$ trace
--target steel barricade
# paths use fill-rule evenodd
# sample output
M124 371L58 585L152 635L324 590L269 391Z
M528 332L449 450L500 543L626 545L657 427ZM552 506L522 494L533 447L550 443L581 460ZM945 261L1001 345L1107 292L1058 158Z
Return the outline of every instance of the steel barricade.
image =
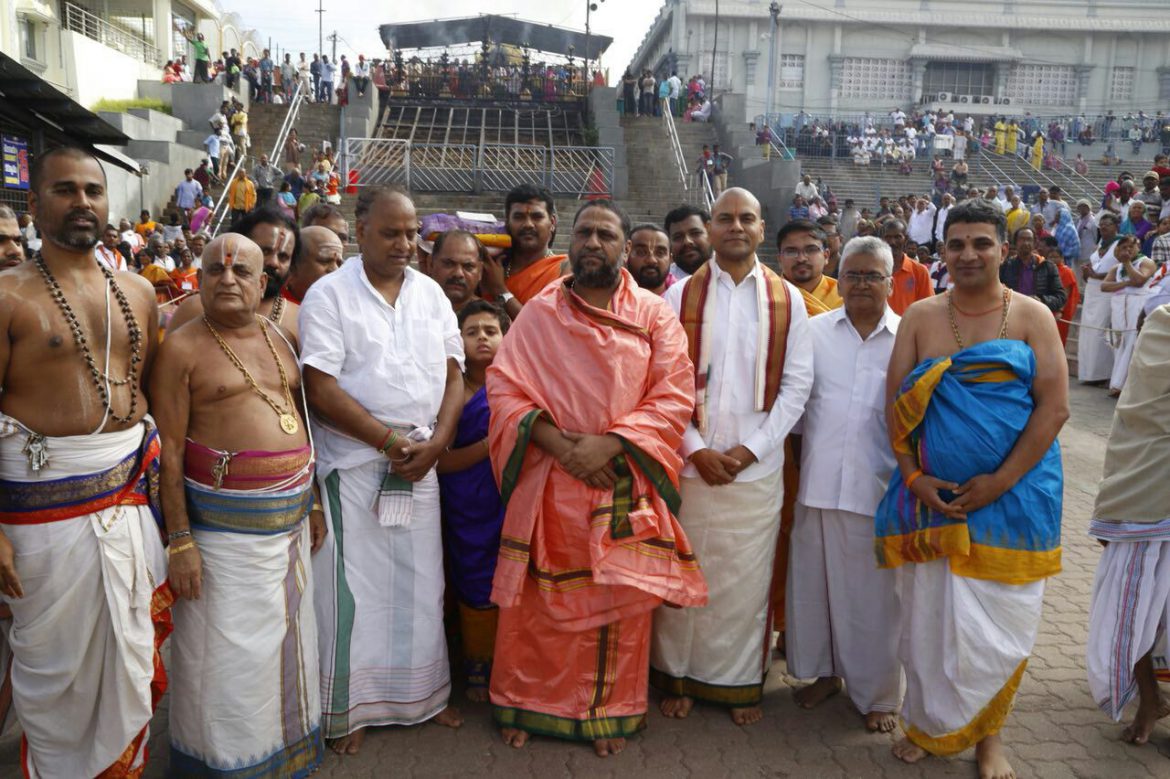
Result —
M485 144L482 148L479 167L480 189L487 191L508 191L518 185L528 183L545 185L548 166L548 148L541 146L507 145L499 144Z
M415 191L469 192L474 188L476 169L477 145L411 144L410 152L411 188Z
M615 155L612 147L561 146L552 148L549 157L549 190L555 194L566 194L584 197L599 196L612 197Z
M347 186L398 185L409 189L411 185L411 157L409 141L398 139L372 138L347 138L344 151Z

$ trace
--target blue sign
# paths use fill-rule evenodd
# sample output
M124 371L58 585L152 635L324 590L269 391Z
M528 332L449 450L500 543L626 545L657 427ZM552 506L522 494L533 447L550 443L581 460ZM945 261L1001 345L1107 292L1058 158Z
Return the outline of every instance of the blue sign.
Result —
M29 170L28 147L27 140L6 135L0 137L0 144L2 144L3 176L3 183L5 188L24 190L29 190Z

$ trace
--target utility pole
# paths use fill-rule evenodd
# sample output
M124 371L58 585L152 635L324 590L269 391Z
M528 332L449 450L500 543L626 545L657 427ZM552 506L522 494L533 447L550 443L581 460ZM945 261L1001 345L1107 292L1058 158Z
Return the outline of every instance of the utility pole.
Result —
M771 33L769 67L766 105L765 112L765 124L771 125L771 118L776 90L776 53L778 44L779 26L779 18L782 7L774 0L770 4L768 9L771 17Z
M586 38L585 41L585 63L586 95L591 91L592 81L589 64L590 60L591 31L590 24L590 15L592 11L597 11L599 6L598 2L606 2L603 0L596 2L592 0L587 0L586 12L585 29Z
M318 8L314 12L318 14L319 30L319 40L318 53L323 53L323 15L325 11L323 7L323 0L318 0Z
M337 63L337 46L338 34L336 30L329 37L332 43L332 62Z

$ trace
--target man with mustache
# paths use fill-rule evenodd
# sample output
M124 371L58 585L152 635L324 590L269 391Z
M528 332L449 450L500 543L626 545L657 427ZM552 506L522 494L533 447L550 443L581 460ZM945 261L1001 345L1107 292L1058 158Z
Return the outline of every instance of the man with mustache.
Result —
M497 297L497 302L506 307L513 296L523 305L548 284L571 271L566 256L553 254L550 247L556 233L557 221L555 203L549 190L530 184L523 184L511 190L505 198L505 215L506 231L513 241L504 263L507 290Z
M672 263L669 273L677 281L687 278L712 257L708 233L710 214L702 209L688 204L684 204L670 211L664 219L664 228L669 238Z
M165 678L158 649L168 632L171 595L166 579L166 557L149 502L148 474L157 468L159 443L143 392L157 346L158 312L151 283L136 274L112 271L99 263L93 252L108 218L107 180L101 164L88 151L64 146L37 156L31 169L28 205L44 243L32 260L0 274L0 592L13 615L8 637L12 653L10 694L23 731L22 775L44 777L132 776L143 772L157 680Z
M783 278L799 290L809 318L840 308L843 302L837 290L838 282L823 273L827 260L827 236L820 226L809 220L789 220L777 233L778 256ZM773 628L781 633L776 644L779 651L785 651L786 609L786 589L788 576L789 546L795 515L796 494L800 476L801 443L799 434L791 434L784 440L783 495L781 518L772 583Z
M457 315L468 303L479 299L479 288L484 275L484 264L486 260L486 250L472 233L457 228L442 233L435 239L429 263L429 274L443 290ZM509 295L509 303L516 299Z
M281 290L287 280L294 261L299 260L301 244L300 232L293 220L270 204L253 210L231 225L229 232L244 235L260 246L263 253L266 284L258 310L259 314L290 331L295 339L298 335L299 306L281 296ZM189 297L180 304L167 326L168 331L172 332L194 319L203 317L203 306L198 294Z
M439 285L413 268L419 223L413 202L401 191L378 186L363 188L355 206L356 238L362 253L312 285L301 311L302 366L309 409L321 422L314 434L318 458L317 474L330 535L313 561L321 670L322 732L337 754L357 754L369 726L417 724L432 719L445 726L460 727L463 718L448 704L451 689L443 615L444 582L437 461L454 438L464 399L463 344L456 318Z
M570 254L573 273L533 298L508 334L486 375L491 416L487 441L506 510L491 599L501 607L489 694L505 743L521 748L533 733L591 742L598 757L621 753L629 736L644 727L647 708L647 664L654 609L665 601L681 607L705 603L707 588L677 520L679 446L694 403L694 374L685 355L685 334L663 299L639 288L623 267L629 218L609 200L582 205L573 221ZM572 369L549 370L554 361Z
M887 308L894 259L885 241L872 236L852 239L844 249L839 283L845 306L815 318L810 324L815 362L813 387L805 411L801 451L801 473L788 566L788 628L786 654L789 672L797 678L816 678L815 682L795 692L798 705L810 709L841 690L842 682L870 732L892 732L901 700L901 672L897 657L898 604L895 573L875 567L873 516L895 464L883 416L885 375L900 318Z
M781 467L784 439L802 415L812 382L813 360L806 310L795 287L760 262L756 252L766 234L759 201L746 189L730 188L714 203L710 235L715 257L666 293L666 301L680 313L696 378L696 411L684 435L681 452L687 462L680 478L681 511L678 522L693 540L712 594L709 605L697 610L658 609L651 655L651 683L668 694L660 706L665 717L687 717L696 700L728 708L736 725L749 725L762 719L763 672L770 648L768 625L769 590L779 530L782 493Z
M675 280L669 273L670 261L669 239L664 229L652 224L639 224L631 230L629 239L627 267L639 286L662 296Z
M22 240L23 236L19 224L17 216L13 210L7 206L0 205L0 270L2 270L20 265L25 259L25 253Z

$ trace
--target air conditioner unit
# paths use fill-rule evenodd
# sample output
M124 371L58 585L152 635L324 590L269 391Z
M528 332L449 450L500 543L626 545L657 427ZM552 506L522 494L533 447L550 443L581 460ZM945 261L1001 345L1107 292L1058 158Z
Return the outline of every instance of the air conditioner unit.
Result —
M969 95L960 95L956 97L955 102L967 104L973 102L973 96Z
M950 102L954 96L950 93L946 92L939 92L935 98L938 102Z
M1005 97L997 100L996 102L1001 105L1011 105L1012 99L1007 97Z
M984 95L978 98L978 103L986 105L992 104L992 97Z

